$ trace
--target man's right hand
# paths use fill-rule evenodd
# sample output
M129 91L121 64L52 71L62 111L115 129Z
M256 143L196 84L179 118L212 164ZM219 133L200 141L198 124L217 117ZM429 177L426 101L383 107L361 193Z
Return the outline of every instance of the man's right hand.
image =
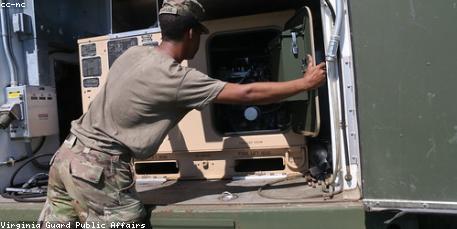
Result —
M308 90L315 89L321 86L325 83L326 79L326 66L324 62L321 62L320 64L316 66L311 55L307 55L307 57L308 65L305 73L303 77L304 87L305 90Z

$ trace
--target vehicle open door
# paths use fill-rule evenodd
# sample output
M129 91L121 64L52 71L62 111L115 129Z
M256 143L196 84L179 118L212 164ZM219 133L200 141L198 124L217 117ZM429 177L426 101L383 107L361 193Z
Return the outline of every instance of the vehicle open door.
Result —
M286 81L294 79L303 75L306 70L307 64L307 54L312 55L315 65L315 54L312 13L310 9L305 6L297 11L297 12L286 24L282 32L277 39L273 41L272 47L272 52L277 52L273 56L277 60L273 60L273 72L278 75L278 81ZM320 115L318 89L300 93L285 100L294 104L291 106L292 112L293 130L297 133L303 134L305 136L315 137L319 134L320 128Z

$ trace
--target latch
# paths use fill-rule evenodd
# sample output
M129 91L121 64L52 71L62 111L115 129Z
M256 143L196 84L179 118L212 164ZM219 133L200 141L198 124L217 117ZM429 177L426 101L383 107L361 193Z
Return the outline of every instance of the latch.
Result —
M307 58L302 58L301 61L301 67L302 73L305 73L308 65L308 62Z
M12 15L12 19L13 31L18 34L24 36L31 35L33 34L33 30L32 19L29 15L22 13L17 13Z
M294 56L297 57L299 52L297 42L297 32L291 32L292 40L291 39L291 44L292 50L291 50Z

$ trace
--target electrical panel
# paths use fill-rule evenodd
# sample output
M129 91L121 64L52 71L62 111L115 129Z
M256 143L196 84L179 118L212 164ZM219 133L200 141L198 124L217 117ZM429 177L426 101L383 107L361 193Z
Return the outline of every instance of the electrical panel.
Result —
M220 179L241 176L283 176L289 174L298 174L307 170L308 165L306 136L311 136L307 133L295 131L298 120L306 120L317 116L308 109L315 101L309 93L302 93L293 99L285 100L275 104L263 105L245 105L241 106L213 104L200 111L194 110L188 113L169 133L156 153L150 158L135 162L135 179ZM234 83L273 82L292 79L279 74L277 67L272 67L272 63L278 60L274 44L280 39L286 22L295 14L294 10L269 13L208 21L203 23L210 29L210 34L202 36L199 50L193 59L182 63L221 80ZM83 104L84 112L88 109L90 102L96 95L108 76L109 69L119 55L130 47L138 45L156 45L160 39L160 30L143 30L79 40ZM302 77L304 72L289 74L293 77Z
M79 48L80 64L83 111L87 110L90 103L98 92L100 87L103 86L107 77L111 66L118 57L130 47L140 45L157 45L160 38L160 31L156 28L154 29L142 30L133 32L129 32L79 40Z
M7 104L18 104L20 108L20 112L19 119L11 122L10 126L10 138L28 138L53 135L59 133L58 122L56 93L54 88L45 86L14 86L6 88L7 96Z

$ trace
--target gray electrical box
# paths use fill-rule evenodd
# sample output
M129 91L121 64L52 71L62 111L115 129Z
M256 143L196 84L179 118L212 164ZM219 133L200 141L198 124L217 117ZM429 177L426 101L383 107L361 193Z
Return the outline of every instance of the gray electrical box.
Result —
M53 135L59 133L58 124L57 101L55 89L51 87L43 86L15 86L6 88L8 104L19 104L21 108L21 118L12 122L10 126L10 138L28 138Z

